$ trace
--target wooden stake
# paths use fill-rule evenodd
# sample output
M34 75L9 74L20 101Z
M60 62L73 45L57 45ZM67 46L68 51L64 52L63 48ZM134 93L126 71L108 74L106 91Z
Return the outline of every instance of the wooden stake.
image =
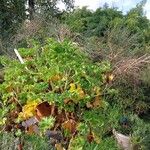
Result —
M17 49L14 49L14 51L16 55L21 63L22 64L24 64L24 62L22 58Z

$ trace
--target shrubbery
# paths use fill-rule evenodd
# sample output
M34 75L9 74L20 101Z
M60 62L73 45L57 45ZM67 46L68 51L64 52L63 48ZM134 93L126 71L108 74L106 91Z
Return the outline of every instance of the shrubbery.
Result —
M51 127L44 123L40 129L41 123L39 124L40 132L47 131L43 129L54 129L62 132L64 137L71 141L74 140L82 139L81 147L85 145L86 142L92 142L100 144L104 134L108 131L107 120L107 110L109 107L109 103L105 99L105 95L110 89L106 90L106 86L112 80L111 77L109 82L107 79L107 72L111 71L111 66L109 62L94 63L78 48L68 41L64 41L63 44L55 41L56 40L48 39L45 45L41 47L38 43L32 41L32 47L28 48L20 48L19 51L21 55L25 60L25 64L20 64L19 60L10 60L7 58L2 57L1 61L5 68L4 82L0 85L2 95L1 122L1 129L5 124L5 130L16 130L16 124L36 115L35 109L37 105L45 101L49 103L56 111L50 113L54 118L54 122Z

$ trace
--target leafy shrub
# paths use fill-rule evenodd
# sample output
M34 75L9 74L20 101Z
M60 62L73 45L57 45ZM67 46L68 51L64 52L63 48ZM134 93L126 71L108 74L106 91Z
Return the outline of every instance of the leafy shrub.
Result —
M1 128L5 123L5 129L10 130L14 129L18 123L36 115L35 109L37 105L45 101L58 112L52 111L51 114L55 119L51 118L43 120L39 123L39 127L41 127L42 131L49 129L61 130L65 138L70 140L78 137L78 140L84 136L85 142L100 144L104 134L107 130L108 126L104 127L107 123L106 119L107 118L106 111L109 105L104 98L107 81L105 76L107 72L110 72L111 66L109 62L94 63L81 51L69 41L64 41L62 44L52 39L48 39L45 45L41 47L37 42L32 41L32 44L30 48L23 48L19 49L20 55L24 58L25 62L24 64L20 64L18 60L10 60L7 58L2 57L1 61L5 66L5 77L4 75L5 82L0 85L2 97L1 120ZM108 144L107 142L104 142L104 148ZM76 132L77 136L73 137Z

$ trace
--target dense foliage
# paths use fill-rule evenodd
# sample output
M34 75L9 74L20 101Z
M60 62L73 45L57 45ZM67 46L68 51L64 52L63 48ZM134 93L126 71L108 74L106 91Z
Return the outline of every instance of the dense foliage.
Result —
M105 121L107 117L106 110L109 104L105 100L103 96L105 93L105 86L107 83L105 76L106 73L110 71L111 67L109 62L103 62L95 64L77 48L70 43L66 41L62 43L59 43L50 39L46 42L48 43L42 47L36 43L32 42L33 46L29 49L22 48L18 50L22 56L26 61L24 65L21 64L16 60L13 61L2 58L2 64L6 65L5 76L4 78L5 82L1 86L2 101L1 118L1 124L5 124L7 128L14 129L16 124L21 121L25 120L35 115L35 106L43 101L46 101L57 108L59 111L63 111L58 115L55 111L51 114L56 120L51 128L55 128L55 130L60 130L62 132L68 129L71 135L79 130L75 138L82 138L82 145L78 145L76 146L81 147L85 145L86 139L99 143L108 126L106 126ZM73 129L69 129L65 123L72 120L77 124L75 128L70 122ZM94 139L87 139L89 135ZM70 135L64 135L65 136L70 139ZM48 123L48 128L50 128L50 123ZM9 118L6 116L10 114ZM18 108L21 107L21 110ZM15 67L16 69L14 73Z
M15 34L19 28L22 22L23 22L27 19L33 20L35 14L41 15L41 14L50 19L51 16L56 16L61 13L57 5L60 1L56 0L49 1L49 0L11 0L13 1L7 0L1 0L0 7L1 8L0 13L0 30L1 40L9 40L9 38ZM69 9L73 8L73 1L71 0L63 0L62 3L64 3L68 10Z
M7 55L0 56L0 142L0 149L4 150L10 148L15 149L19 140L19 146L23 146L26 149L31 149L38 150L42 149L55 148L59 150L63 148L70 150L108 150L117 150L118 146L113 134L114 130L129 136L132 143L136 149L145 150L150 150L150 114L150 96L149 92L150 88L150 80L149 76L150 70L150 22L146 17L143 10L146 1L144 0L139 3L126 14L116 8L111 8L106 4L95 11L91 11L85 7L73 9L73 0L61 0L66 5L67 11L61 11L57 8L59 1L55 0L51 1L46 0L42 1L38 0L22 0L2 1L0 13L1 36L0 51ZM23 123L35 117L38 118L38 122L33 126L24 127ZM13 48L17 48L25 63L21 64L15 55ZM58 135L56 139L48 137L50 131ZM40 114L41 109L46 116ZM45 107L49 107L48 111Z
M108 29L116 27L117 28L122 28L127 27L131 33L138 33L140 36L139 41L144 44L148 42L149 42L150 34L150 23L149 21L144 14L143 8L146 2L147 1L141 1L136 7L131 9L126 15L123 15L123 12L118 10L117 8L110 8L107 6L101 7L103 8L98 8L97 10L93 12L85 7L84 7L81 9L75 9L72 13L68 13L66 16L66 20L65 21L73 31L81 33L85 36L87 37L96 36L100 37L104 36L104 34Z

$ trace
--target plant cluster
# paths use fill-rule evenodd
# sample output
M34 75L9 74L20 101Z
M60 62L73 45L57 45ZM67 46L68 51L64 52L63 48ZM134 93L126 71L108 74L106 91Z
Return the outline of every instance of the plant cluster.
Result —
M6 131L19 132L19 136L23 135L23 133L34 133L35 131L32 125L24 129L20 127L20 123L29 119L37 115L40 121L38 125L39 131L38 133L41 137L47 130L60 131L63 136L59 144L65 147L74 147L71 143L76 143L76 146L84 149L85 144L94 143L101 144L103 136L109 129L106 121L108 116L106 111L110 105L105 99L105 94L109 93L109 89L106 90L106 85L110 83L113 79L112 75L107 75L107 72L110 72L111 66L109 62L104 61L100 63L94 63L81 51L69 41L64 41L62 44L52 39L48 39L45 45L41 47L36 41L32 41L32 47L28 48L20 48L19 52L25 61L23 65L17 60L10 60L4 57L1 58L1 62L5 67L5 71L4 82L0 86L2 96L1 119L1 129ZM48 114L48 118L44 118L43 114ZM81 140L82 142L78 145L76 142ZM48 106L48 110L44 109Z
M78 8L71 11L59 11L57 7L59 0L51 1L46 0L42 1L27 0L6 2L2 1L1 6L0 15L2 22L0 48L0 53L9 54L9 58L4 56L0 57L0 142L0 149L23 149L33 149L37 150L46 149L90 150L108 150L106 149L115 150L119 148L116 145L115 138L112 137L114 129L118 132L130 137L135 149L150 150L150 130L149 126L150 114L150 96L149 92L150 88L150 80L149 76L150 50L150 23L144 14L143 8L147 1L143 0L138 4L125 15L116 8L111 8L106 4L95 11L88 10L85 6L81 9ZM14 54L13 47L17 48L25 63L21 64ZM73 8L73 0L64 0L62 1L69 8ZM29 9L25 10L26 4L27 1ZM29 16L25 12L29 11Z

